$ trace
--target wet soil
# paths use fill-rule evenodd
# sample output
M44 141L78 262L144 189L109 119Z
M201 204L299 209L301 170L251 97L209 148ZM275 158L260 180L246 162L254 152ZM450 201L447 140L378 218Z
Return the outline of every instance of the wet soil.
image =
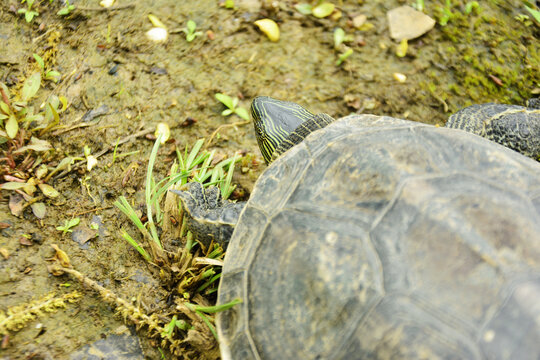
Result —
M99 164L89 172L83 167L74 168L51 183L62 196L47 200L47 216L39 221L28 207L20 216L13 216L7 204L13 192L2 189L0 201L0 222L8 226L0 231L0 246L10 256L0 258L0 311L39 299L54 290L58 296L76 290L84 296L76 303L38 317L16 332L10 331L0 350L2 359L65 359L85 345L114 334L129 333L121 317L115 316L113 308L70 276L53 277L47 269L55 253L50 244L56 244L68 254L75 269L150 313L166 305L169 296L158 275L160 270L144 261L120 236L120 228L135 229L112 203L121 195L126 196L136 209L143 209L145 170L153 143L151 135L158 122L169 124L174 142L161 147L155 171L159 179L165 176L173 162L175 145L182 149L200 138L208 139L215 130L226 124L207 146L223 158L240 151L249 158L233 178L247 197L264 166L251 125L234 115L225 117L220 114L226 108L214 98L217 92L240 98L240 105L248 109L251 99L259 94L297 102L315 112L323 112L338 117L354 112L383 114L442 126L449 115L465 105L484 102L523 103L527 98L540 93L539 27L522 17L526 12L520 0L482 1L478 10L465 15L465 1L452 1L453 16L445 27L439 24L422 38L410 40L406 57L395 56L398 44L390 39L386 11L412 1L335 1L343 16L319 19L296 12L293 1L236 1L236 9L227 9L217 0L180 1L166 0L117 2L121 9L101 12L97 0L72 1L76 8L66 17L55 15L62 6L60 0L35 2L40 14L29 24L16 10L25 6L14 0L3 0L0 6L0 81L15 91L36 66L32 54L37 53L63 76L58 84L47 82L35 102L37 106L52 93L65 96L71 105L61 117L61 127L42 136L54 146L47 165L53 168L64 156L83 157L83 146L88 146L94 154L115 145L118 140L143 131L118 147L118 154L137 153L114 159L111 150L99 158ZM333 30L339 26L355 38L348 46L355 51L340 67L335 64L339 54L333 47ZM166 43L151 42L144 34L152 27L147 15L155 14L171 32ZM73 240L78 237L55 229L73 216L82 219L77 231L94 231L84 246ZM279 24L282 39L274 43L258 30L253 21L269 17ZM140 334L144 354L149 358L172 357L156 340L147 339L143 330ZM183 32L174 31L184 27L187 20L194 20L203 35L188 43ZM445 0L427 1L425 13L440 20ZM372 26L354 30L351 19L363 13ZM84 114L99 108L104 114L89 120ZM403 84L395 80L393 73L402 73L408 78ZM190 357L205 357L202 352Z

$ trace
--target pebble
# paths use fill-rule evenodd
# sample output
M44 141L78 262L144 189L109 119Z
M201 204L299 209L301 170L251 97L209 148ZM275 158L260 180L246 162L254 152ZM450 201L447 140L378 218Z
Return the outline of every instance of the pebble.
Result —
M406 82L407 78L408 77L404 74L400 73L395 72L397 73L393 73L393 75L394 79L400 83L402 83Z
M394 39L400 41L404 39L409 40L417 38L431 30L435 24L435 20L421 12L409 6L402 6L388 11L387 16L389 22L390 36Z
M146 32L146 34L147 38L155 42L164 42L166 41L168 37L168 33L166 29L159 27L155 27Z
M354 28L359 29L367 20L367 16L363 14L361 14L356 16L352 19L352 23L354 27Z

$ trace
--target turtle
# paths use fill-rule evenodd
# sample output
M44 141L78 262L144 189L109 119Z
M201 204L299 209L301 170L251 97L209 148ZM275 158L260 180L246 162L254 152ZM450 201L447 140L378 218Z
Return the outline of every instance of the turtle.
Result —
M231 239L220 239L227 248L218 294L218 304L223 305L239 298L242 302L217 314L216 323L222 359L540 359L540 163L506 147L466 131L375 115L352 115L336 120L325 114L314 115L294 103L259 96L252 101L251 111L261 152L269 165L257 181L247 203L243 205ZM182 200L187 212L192 214L191 203ZM189 185L200 191L202 185Z

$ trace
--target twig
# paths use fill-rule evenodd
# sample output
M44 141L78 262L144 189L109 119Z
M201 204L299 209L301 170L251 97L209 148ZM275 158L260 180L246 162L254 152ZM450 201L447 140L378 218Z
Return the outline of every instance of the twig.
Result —
M237 122L230 124L225 124L221 125L213 132L204 148L208 148L208 147L211 143L213 139L217 134L218 132L224 128L228 127L232 127L244 125L248 124L252 121L247 120L249 121Z
M83 124L76 124L66 128L58 130L51 135L56 136L57 136L68 132L75 129L80 128L96 125L96 123L91 124L85 123L81 123Z

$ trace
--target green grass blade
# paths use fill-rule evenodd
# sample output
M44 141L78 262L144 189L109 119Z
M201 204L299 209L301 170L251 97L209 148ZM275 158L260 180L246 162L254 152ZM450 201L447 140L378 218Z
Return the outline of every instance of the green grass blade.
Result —
M150 230L151 238L161 250L163 249L161 244L153 218L153 212L151 199L152 197L152 188L153 180L152 174L162 136L164 136L161 133L156 140L153 147L149 160L146 179L145 190L145 196L147 208L148 225Z
M185 303L185 305L189 308L194 311L198 311L206 313L215 313L223 311L229 309L238 304L243 302L240 298L236 298L229 302L229 303L207 307L199 305L189 303Z
M208 280L196 290L196 293L199 293L203 291L209 286L216 281L221 277L221 273L213 276L213 277Z
M141 254L146 261L151 262L152 258L139 243L135 240L123 229L121 229L121 236L132 246Z
M117 201L114 202L114 205L118 207L135 225L138 229L142 231L146 231L146 229L127 200L124 196L120 196Z
M195 178L197 182L204 182L210 175L211 177L211 171L208 171L209 168L212 160L215 154L215 150L214 150L209 153L208 154L203 163L200 170L199 170L198 174L196 174Z
M221 192L223 199L228 199L234 190L236 186L231 186L232 177L234 172L235 164L238 160L238 154L235 153L234 157L231 159L229 167L226 178L225 179L221 186Z
M204 143L204 139L199 139L195 144L192 149L185 163L185 170L188 171L192 169L194 161L196 157Z

